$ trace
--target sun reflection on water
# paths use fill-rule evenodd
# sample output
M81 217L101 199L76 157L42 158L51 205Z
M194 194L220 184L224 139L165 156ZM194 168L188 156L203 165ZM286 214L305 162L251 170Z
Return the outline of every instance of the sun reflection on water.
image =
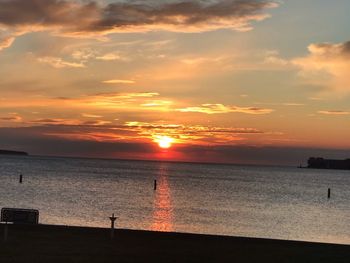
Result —
M167 164L161 164L159 171L159 176L157 182L157 189L155 193L153 209L153 221L151 229L155 231L164 231L166 232L173 231L173 210L171 198L171 194L168 182Z

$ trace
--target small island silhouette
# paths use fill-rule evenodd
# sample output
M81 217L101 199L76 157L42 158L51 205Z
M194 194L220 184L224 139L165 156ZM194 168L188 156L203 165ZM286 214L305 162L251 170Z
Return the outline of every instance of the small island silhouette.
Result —
M18 155L25 156L30 155L27 152L21 151L4 150L2 150L0 149L0 155Z

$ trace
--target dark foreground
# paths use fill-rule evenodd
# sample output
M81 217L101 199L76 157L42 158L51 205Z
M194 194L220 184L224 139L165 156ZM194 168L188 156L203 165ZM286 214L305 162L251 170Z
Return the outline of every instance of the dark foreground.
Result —
M274 262L282 263L287 262L328 262L350 262L350 246L273 240L215 236L151 232L143 231L117 230L115 239L111 242L108 229L86 228L42 225L34 226L9 225L8 238L7 242L3 242L4 225L0 225L0 262L46 262L50 263L61 262L194 262Z

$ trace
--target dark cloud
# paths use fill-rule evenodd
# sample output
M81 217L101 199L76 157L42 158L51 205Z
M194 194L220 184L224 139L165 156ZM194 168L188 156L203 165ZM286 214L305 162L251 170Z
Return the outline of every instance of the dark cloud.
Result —
M343 52L347 54L350 54L350 41L348 41L342 44Z
M51 131L57 131L57 127L51 126L43 126L39 127L6 128L0 128L0 149L24 149L28 152L35 155L73 156L92 157L112 157L122 153L150 153L154 150L154 146L149 144L137 143L113 142L103 142L84 140L77 140L66 138L61 138L52 136L45 134ZM69 126L62 126L58 129L64 131L69 129Z
M86 3L81 3L72 1L50 0L0 0L0 23L6 26L11 26L9 27L18 26L62 26L67 25L74 26L73 22L80 23L84 23L88 22L94 14L100 10L96 3L92 2Z
M326 56L333 55L349 55L350 53L350 41L348 41L346 42L334 44L332 43L321 43L311 44L309 47L309 49L312 53L317 54L328 55Z
M170 29L186 31L186 27L197 27L201 30L223 28L229 28L243 30L249 28L250 21L257 21L267 17L263 13L263 9L275 6L271 1L265 0L231 0L203 1L197 0L169 2L165 1L119 1L103 6L94 1L41 0L0 0L0 23L4 26L18 30L31 30L27 27L35 28L58 27L63 31L69 33L96 32L109 32L133 28L154 29Z
M293 166L306 165L308 158L314 156L319 156L327 158L342 159L348 158L350 154L350 150L327 149L317 148L291 147L271 147L237 146L229 145L227 146L184 146L180 151L185 152L188 158L192 158L193 161L206 162L233 163L242 164L278 165L288 165Z
M236 146L232 145L222 146L189 145L176 145L167 153L163 154L157 146L152 144L134 142L132 143L116 141L105 141L83 140L50 136L46 133L55 132L66 132L70 130L70 126L40 126L36 127L8 128L0 128L0 149L23 150L35 155L74 156L87 157L110 158L160 159L184 161L207 162L232 163L255 164L266 164L289 165L297 166L302 163L305 164L308 158L312 156L320 156L328 158L348 158L350 154L349 150L324 149L320 149L289 147L266 147ZM82 133L86 127L80 127ZM101 128L93 127L97 130Z
M99 22L92 25L94 29L101 30L122 26L138 26L159 24L170 25L194 25L203 24L214 19L230 19L234 26L235 19L241 19L254 20L252 16L257 15L263 9L271 4L265 1L248 0L244 1L231 0L210 2L198 1L191 1L183 1L172 3L162 3L159 1L157 5L148 5L145 1L141 2L132 2L128 4L122 3L114 3L109 5L103 9L103 17Z

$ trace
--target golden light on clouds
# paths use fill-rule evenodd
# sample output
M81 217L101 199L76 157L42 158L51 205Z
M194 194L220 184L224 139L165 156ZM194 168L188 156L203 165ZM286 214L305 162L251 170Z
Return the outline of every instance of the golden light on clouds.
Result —
M74 146L86 155L100 145L102 151L110 151L104 157L123 157L126 151L132 158L134 152L145 154L163 153L170 158L171 154L188 154L195 149L222 148L222 156L233 157L225 152L241 146L254 148L253 153L259 152L259 147L345 147L349 133L350 57L350 45L346 12L350 7L350 1L315 1L307 5L301 1L257 0L79 0L0 0L0 145L17 148L36 147L32 154L45 154L79 142L86 147ZM318 19L325 9L338 16L325 16L323 20ZM159 147L167 148L173 145L172 151L159 151ZM6 136L14 136L10 144ZM301 19L286 19L287 16ZM332 28L337 30L319 30Z
M319 114L330 115L349 115L350 113L349 111L333 110L330 110L326 111L318 111Z
M349 56L350 58L350 41L347 42L334 44L332 43L326 43L310 44L308 48L309 54L306 56L297 58L292 61L294 65L300 68L300 75L309 82L316 85L325 86L328 90L335 91L338 93L350 93L350 82L348 74L350 67Z
M102 83L107 84L133 84L137 83L133 80L128 80L118 79L114 79L112 80L108 80L102 81Z
M267 109L254 107L244 107L232 106L228 106L221 104L203 104L200 106L183 108L181 109L177 109L177 111L182 112L202 113L211 114L235 113L239 113L254 114L258 115L261 114L268 114L273 112L275 110L271 109Z
M47 64L55 68L83 68L86 66L82 63L72 62L66 61L61 58L55 57L43 57L38 59L39 62Z

